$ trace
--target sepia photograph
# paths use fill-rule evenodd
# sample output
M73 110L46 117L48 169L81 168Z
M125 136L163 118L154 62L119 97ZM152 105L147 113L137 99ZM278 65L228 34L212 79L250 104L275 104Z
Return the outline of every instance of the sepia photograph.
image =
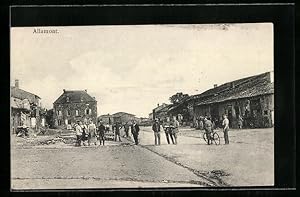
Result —
M274 85L274 40L273 23L217 23L213 24L182 24L51 26L10 27L10 86L11 190L44 189L96 189L119 188L210 188L261 186L274 186Z

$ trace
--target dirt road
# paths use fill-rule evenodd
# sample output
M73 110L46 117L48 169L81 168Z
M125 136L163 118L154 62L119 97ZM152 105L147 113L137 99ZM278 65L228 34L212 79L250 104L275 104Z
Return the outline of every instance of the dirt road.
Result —
M123 142L107 142L107 146L85 147L75 147L71 144L60 143L45 145L27 143L13 136L11 153L12 163L12 189L24 189L35 188L39 189L90 188L126 188L149 187L194 187L268 185L272 185L274 164L273 151L273 137L272 130L235 131L230 133L231 144L229 146L219 145L207 146L201 138L199 131L190 131L182 130L178 138L178 145L168 145L162 132L161 146L154 146L153 134L150 128L141 126L140 139L141 144L137 146L133 145L132 140L123 138ZM50 135L37 138L51 139Z

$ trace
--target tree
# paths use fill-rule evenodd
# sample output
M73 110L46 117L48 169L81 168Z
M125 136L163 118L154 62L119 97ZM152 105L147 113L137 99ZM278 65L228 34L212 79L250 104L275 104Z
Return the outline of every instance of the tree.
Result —
M52 109L46 111L46 117L45 115L46 122L49 126L50 128L54 128L54 120L53 116L54 114L54 110Z
M188 94L184 94L181 92L179 92L175 94L169 98L170 102L173 104L179 103L181 100L189 96Z

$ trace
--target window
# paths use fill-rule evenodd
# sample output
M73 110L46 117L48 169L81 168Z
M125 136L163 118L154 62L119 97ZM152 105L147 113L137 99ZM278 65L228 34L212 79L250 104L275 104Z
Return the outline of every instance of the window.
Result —
M91 109L87 108L85 111L86 116L87 115L90 115L92 113Z
M264 110L264 115L268 115L268 110Z
M79 111L77 110L75 110L75 115L78 116L79 116Z
M57 111L57 115L60 116L62 115L62 111L58 110Z
M67 110L66 111L67 116L70 116L70 112L71 111Z

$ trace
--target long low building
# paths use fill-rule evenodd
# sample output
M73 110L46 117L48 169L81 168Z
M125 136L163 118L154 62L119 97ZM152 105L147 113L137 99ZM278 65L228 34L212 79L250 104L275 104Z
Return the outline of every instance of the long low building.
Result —
M138 118L133 114L128 113L124 112L116 112L118 113L110 114L100 115L98 118L99 121L100 119L103 123L108 124L113 124L117 122L125 123L127 122L131 122L133 120L140 122L140 119Z
M274 124L274 72L267 72L261 74L240 79L223 84L219 86L216 85L212 88L200 94L194 95L187 98L169 108L168 115L171 116L181 116L186 124L191 123L195 123L201 117L207 116L213 120L217 126L221 126L222 115L226 114L230 121L230 126L233 128L237 128L238 121L239 117L242 117L244 126L248 128L255 128L272 127Z

